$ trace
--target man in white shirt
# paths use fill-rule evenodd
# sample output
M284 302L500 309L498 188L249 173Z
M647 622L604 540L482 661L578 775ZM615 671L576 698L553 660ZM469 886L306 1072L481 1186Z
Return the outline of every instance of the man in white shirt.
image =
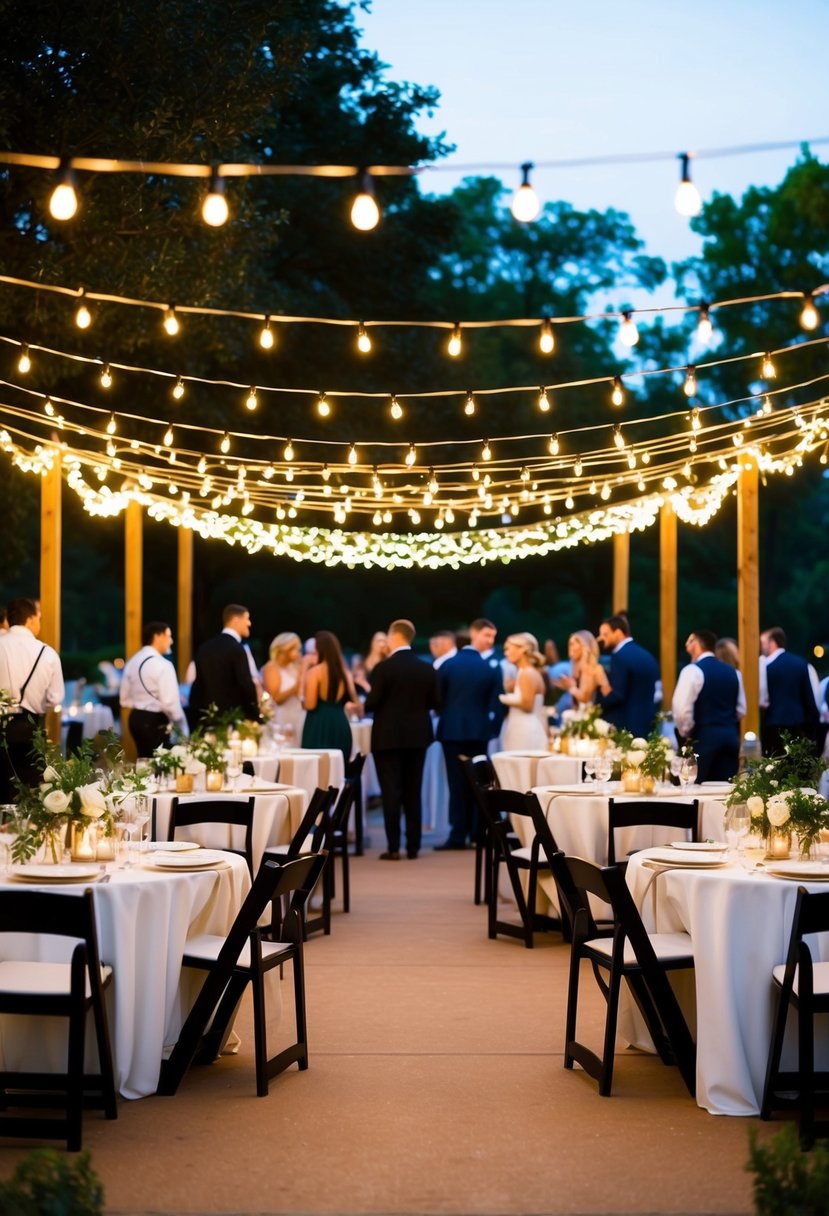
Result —
M41 627L40 603L32 599L20 597L11 601L7 609L9 629L0 635L0 689L8 690L19 707L17 711L5 718L2 728L3 739L0 748L0 803L11 803L15 793L13 777L31 786L39 784L42 772L32 753L34 734L43 724L43 715L61 704L64 697L64 683L60 659L54 649L38 640Z
M746 713L746 700L741 676L738 671L715 656L716 635L712 631L701 629L690 633L685 648L692 661L680 672L673 698L672 709L678 736L693 741L698 758L698 782L731 780L738 771L740 742L739 721Z
M120 691L120 705L129 710L128 725L139 756L147 757L168 740L173 726L181 735L188 735L189 731L181 703L176 671L167 658L173 643L171 627L165 622L151 621L144 625L142 648L131 657L124 668Z

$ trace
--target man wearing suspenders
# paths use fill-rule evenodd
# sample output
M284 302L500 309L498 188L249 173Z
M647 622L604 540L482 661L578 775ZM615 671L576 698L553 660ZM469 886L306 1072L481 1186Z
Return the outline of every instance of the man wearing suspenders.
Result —
M145 625L143 633L143 646L127 663L124 669L120 692L120 705L130 710L127 726L134 739L138 756L147 757L168 740L172 726L183 736L190 734L182 707L175 668L166 657L172 646L172 628L164 622L152 621Z
M39 784L42 771L35 762L32 747L35 731L43 725L43 716L62 703L64 696L64 683L60 659L54 649L38 641L41 627L41 613L37 601L22 597L10 601L7 610L9 629L0 634L0 689L8 689L18 706L17 710L5 718L0 733L0 803L10 803L15 796L14 777L31 786Z

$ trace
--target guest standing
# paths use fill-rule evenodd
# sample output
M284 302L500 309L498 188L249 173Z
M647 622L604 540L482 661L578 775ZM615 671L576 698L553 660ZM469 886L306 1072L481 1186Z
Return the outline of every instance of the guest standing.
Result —
M464 849L469 838L477 833L477 816L473 797L459 760L460 755L473 756L486 752L488 740L498 734L501 718L499 696L503 688L500 665L491 666L482 655L492 653L497 633L494 623L480 617L470 625L470 642L439 668L438 677L441 710L437 733L444 752L449 790L449 810L450 832L447 841L435 847L439 850Z
M547 749L548 741L547 717L544 701L546 686L541 671L545 664L535 636L525 631L508 636L504 646L506 660L516 668L516 676L507 692L500 694L500 702L509 707L501 739L502 749L507 750L532 749Z
M370 683L372 672L377 665L388 657L389 653L389 640L387 634L382 631L376 631L372 637L368 653L365 657L364 663L366 672Z
M129 710L127 724L136 746L138 757L147 757L169 740L172 727L185 737L189 731L181 703L176 671L168 658L173 642L171 627L165 622L151 621L144 626L142 648L125 664L120 689L120 706Z
M597 670L597 684L596 701L602 706L604 718L618 728L624 729L639 737L646 737L651 731L655 716L654 694L659 674L658 666L653 656L632 639L627 617L620 613L604 620L599 628L599 644L611 657L609 677L600 666Z
M241 713L246 720L259 720L258 700L244 643L250 634L251 622L248 609L242 605L230 604L225 607L222 616L223 629L221 633L202 644L195 656L196 673L190 696L190 707L197 720L203 718L212 704L221 714L232 710Z
M555 681L556 686L569 692L577 706L591 704L594 700L601 676L598 644L594 635L588 630L579 630L570 635L568 642L568 656L571 662L571 674L561 676Z
M810 739L817 746L819 721L818 698L818 680L813 668L803 659L786 650L786 636L782 628L774 627L761 633L760 707L765 710L761 732L762 749L765 756L783 751L782 732Z
M35 732L44 725L44 715L62 703L65 691L60 658L51 646L39 642L41 615L39 603L32 599L22 597L11 600L7 608L9 629L0 635L0 689L7 690L18 704L18 710L5 718L2 727L4 737L0 752L0 803L11 803L15 794L13 779L17 778L26 785L35 786L41 781L42 770L36 762L32 750Z
M286 631L278 634L271 643L268 661L262 669L263 686L275 707L273 721L286 737L291 736L297 742L301 739L305 716L300 698L301 666L301 640L296 633Z
M383 860L398 860L400 856L401 824L401 807L405 819L407 857L417 859L421 841L422 815L421 791L425 754L434 737L430 712L438 707L437 680L434 669L416 657L410 647L416 630L410 621L400 618L391 624L388 631L389 657L375 666L365 708L373 714L371 748L382 796L387 848L379 857Z
M302 746L309 748L340 748L347 763L352 753L352 735L349 721L346 715L349 704L359 709L359 704L351 676L345 664L338 638L330 631L320 631L315 636L315 651L305 656L304 665L302 697L306 713L302 736Z
M691 661L679 674L672 702L672 710L678 737L693 741L698 758L697 783L732 780L739 768L739 721L746 713L746 702L741 676L735 668L715 656L716 636L712 631L701 629L690 633L685 647Z

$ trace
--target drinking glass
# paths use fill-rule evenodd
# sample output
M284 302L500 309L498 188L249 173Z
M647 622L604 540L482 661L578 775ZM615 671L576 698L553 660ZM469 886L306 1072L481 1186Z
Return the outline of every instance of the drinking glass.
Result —
M597 782L603 786L607 786L610 780L612 773L613 763L612 758L606 753L604 753L596 759L595 766L595 775Z
M235 790L237 779L243 775L243 762L241 753L232 748L226 766L226 771L231 790Z
M682 757L679 772L680 782L684 790L690 784L695 784L698 772L697 755L689 757Z
M750 816L746 805L742 803L731 807L726 811L724 822L726 837L730 852L736 852L739 857L741 843L748 835L751 825Z
M761 834L750 829L744 840L740 854L740 862L745 869L755 874L761 873L763 869L762 865L766 851L766 844Z
M134 801L135 805L132 820L136 829L138 839L139 865L143 861L145 852L144 829L150 819L150 808L148 796L141 794L137 794Z
M584 772L584 784L591 784L595 781L596 775L597 757L588 756L583 760Z

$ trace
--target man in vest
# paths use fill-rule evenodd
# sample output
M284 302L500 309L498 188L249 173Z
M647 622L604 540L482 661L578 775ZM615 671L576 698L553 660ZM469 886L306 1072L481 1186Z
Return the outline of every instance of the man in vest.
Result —
M760 690L760 707L765 710L761 732L762 749L765 756L783 751L782 732L810 739L817 745L819 719L818 700L818 680L813 668L803 659L786 650L786 636L782 628L774 627L761 633Z
M124 669L120 691L120 705L129 710L128 727L136 746L138 757L148 757L160 746L168 742L173 726L182 736L187 736L189 731L181 703L176 671L168 657L173 641L171 628L166 622L152 621L146 623L142 636L143 646L127 663Z
M40 642L41 614L39 601L22 597L10 601L7 610L9 629L0 635L0 689L8 690L16 706L15 712L6 716L0 726L0 803L9 804L15 795L14 778L34 787L41 781L42 766L37 763L32 748L35 731L44 725L44 715L62 703L65 690L60 658L51 647Z
M746 702L742 679L738 671L715 656L716 635L712 631L701 629L690 633L685 647L691 661L680 673L673 698L672 709L678 736L693 742L698 758L698 782L731 780L738 771L740 742L739 721L746 713Z

